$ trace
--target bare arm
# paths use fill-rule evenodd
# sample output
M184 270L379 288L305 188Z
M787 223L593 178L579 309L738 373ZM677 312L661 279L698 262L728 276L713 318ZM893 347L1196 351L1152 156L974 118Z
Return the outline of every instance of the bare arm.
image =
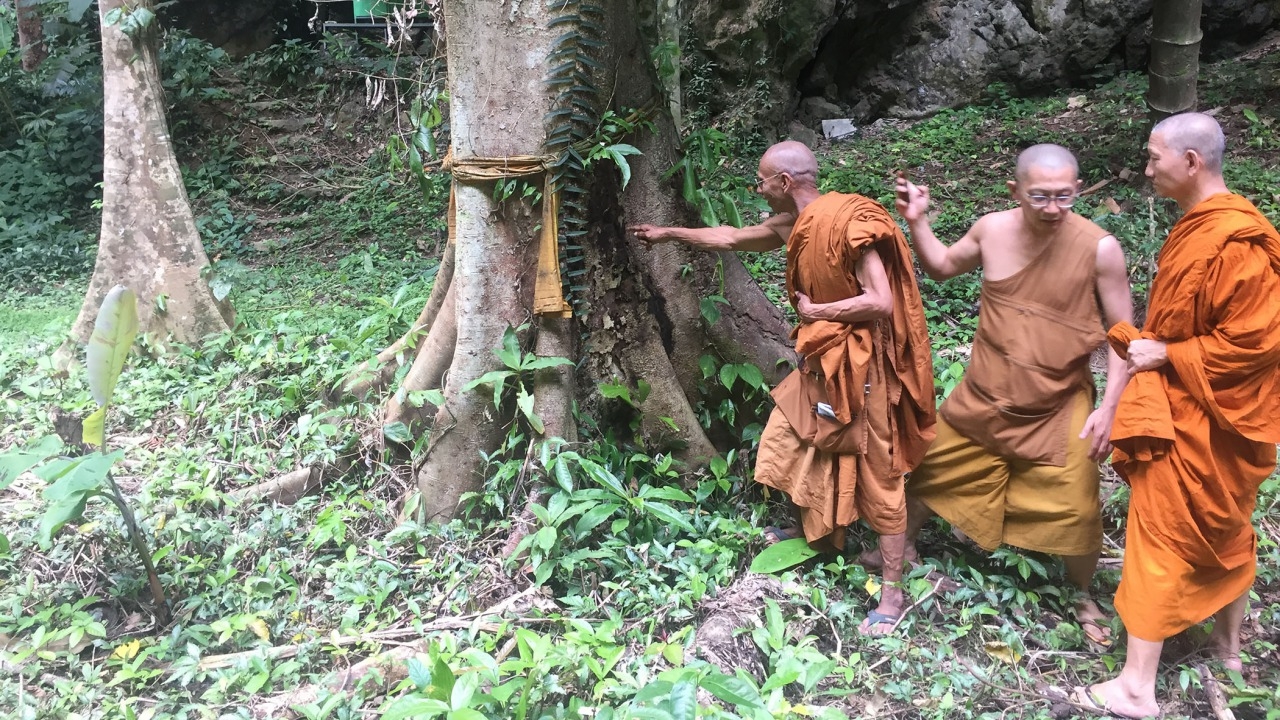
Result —
M881 258L872 246L862 256L855 267L855 274L864 292L856 296L829 303L815 303L802 293L797 293L797 315L804 321L810 322L822 320L846 323L864 322L890 316L893 310L893 301L890 283Z
M1121 322L1133 322L1132 302L1125 260L1121 247L1115 237L1107 236L1099 241L1096 262L1096 289L1107 328ZM1091 438L1090 457L1099 461L1105 458L1111 451L1109 436L1121 395L1129 379L1127 363L1117 355L1113 349L1109 348L1105 391L1099 407L1090 414L1081 433L1080 438Z
M927 214L930 199L928 187L915 185L900 176L896 185L897 198L895 203L899 213L907 220L910 240L924 272L935 280L944 280L974 270L980 264L981 258L979 242L981 219L961 239L951 246L944 245L933 232Z
M676 241L704 250L717 251L770 251L783 246L794 222L794 216L785 213L770 217L765 222L758 225L737 228L730 226L703 228L662 227L644 224L631 226L627 229L639 239L654 244Z

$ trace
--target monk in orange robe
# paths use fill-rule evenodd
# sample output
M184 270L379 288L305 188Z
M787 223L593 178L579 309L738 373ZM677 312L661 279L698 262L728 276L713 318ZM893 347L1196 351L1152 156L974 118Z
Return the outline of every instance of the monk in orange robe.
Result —
M906 521L904 474L920 460L933 437L935 419L932 362L923 309L904 236L884 207L865 197L817 191L817 160L807 146L787 141L770 147L760 161L756 188L776 213L760 225L743 228L675 228L638 225L630 230L646 242L680 241L709 250L770 250L787 245L787 291L800 322L793 333L802 364L773 391L776 406L761 436L755 480L788 493L800 512L799 528L769 529L773 541L802 536L823 549L843 548L845 528L860 518L880 534L880 550L891 562L885 565L880 603L861 626L864 633L879 636L895 626L905 607L901 580Z
M1113 347L1126 357L1132 379L1123 394L1112 431L1113 465L1131 486L1124 566L1115 604L1128 632L1127 661L1116 679L1076 692L1076 700L1122 717L1141 718L1160 713L1154 692L1162 641L1212 616L1210 648L1228 667L1239 670L1239 632L1256 566L1256 538L1251 522L1259 486L1276 467L1276 443L1280 442L1280 235L1247 199L1229 192L1222 177L1223 132L1212 116L1190 113L1170 117L1154 127L1148 144L1149 160L1146 171L1159 195L1174 199L1185 213L1172 229L1160 253L1146 322L1142 332L1127 324L1116 325L1108 334Z

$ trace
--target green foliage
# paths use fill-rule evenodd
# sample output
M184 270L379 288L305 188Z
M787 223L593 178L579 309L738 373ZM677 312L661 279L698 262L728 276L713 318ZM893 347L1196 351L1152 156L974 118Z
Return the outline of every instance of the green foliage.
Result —
M508 381L513 381L517 408L534 431L540 434L544 432L543 423L533 410L534 396L530 390L533 373L539 370L565 365L572 365L573 361L562 357L539 357L531 353L523 353L520 347L518 333L526 331L527 325L518 329L508 328L504 331L502 347L495 349L494 353L507 369L490 371L463 386L462 391L468 392L482 385L489 385L493 391L493 405L501 408Z

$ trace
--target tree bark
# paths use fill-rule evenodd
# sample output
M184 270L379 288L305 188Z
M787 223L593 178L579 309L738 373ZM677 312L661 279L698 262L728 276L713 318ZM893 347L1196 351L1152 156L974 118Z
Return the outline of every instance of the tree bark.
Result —
M16 0L16 11L19 43L22 54L22 67L24 71L31 72L36 70L47 56L47 49L43 41L43 24L38 5L36 0Z
M1155 122L1171 115L1196 109L1197 96L1198 58L1202 34L1200 28L1202 0L1155 0L1153 7L1152 20L1151 57L1149 65L1149 89L1146 97L1151 118Z
M545 436L574 437L572 409L575 400L583 413L599 418L606 408L595 387L605 381L650 389L639 405L638 441L680 453L688 462L704 461L718 452L699 423L695 408L700 399L699 358L709 353L725 362L755 362L772 381L782 377L779 361L792 359L784 317L765 297L734 254L713 255L671 245L654 248L625 234L626 223L690 224L697 216L680 200L672 183L662 178L678 157L678 135L637 25L633 0L603 2L603 47L593 50L597 116L608 107L622 116L640 107L657 108L656 132L609 140L633 143L646 154L632 161L632 183L624 192L616 166L601 160L575 178L578 212L585 212L584 232L574 238L577 285L572 286L576 310L572 320L532 319L530 307L537 261L536 214L526 204L494 202L493 184L459 180L456 187L455 270L452 287L453 323L437 320L414 365L424 366L422 352L442 346L446 329L454 342L447 373L443 375L445 401L432 418L430 442L417 474L424 520L454 516L461 495L481 489L485 461L515 419L509 407L494 408L491 393L460 390L486 372L503 368L492 350L501 346L504 330L531 322L537 329L537 355L562 354L577 363L521 379L535 394L535 410L547 424ZM543 155L549 116L557 101L545 80L554 43L567 32L562 21L551 27L552 18L574 11L573 4L516 3L467 3L445 2L447 21L455 36L475 38L475 42L449 44L452 156L455 169L475 157L502 158ZM718 322L708 327L700 314L700 298L721 293L731 302ZM579 103L574 112L591 112Z
M71 335L75 340L86 341L102 298L115 284L122 284L138 293L140 329L161 338L168 334L183 342L195 342L208 334L227 330L233 318L229 304L217 302L202 274L210 264L199 236L168 131L163 93L157 61L158 34L153 22L132 37L106 22L107 13L120 8L154 8L153 0L125 4L124 0L99 0L104 84L104 183L101 234L93 277Z

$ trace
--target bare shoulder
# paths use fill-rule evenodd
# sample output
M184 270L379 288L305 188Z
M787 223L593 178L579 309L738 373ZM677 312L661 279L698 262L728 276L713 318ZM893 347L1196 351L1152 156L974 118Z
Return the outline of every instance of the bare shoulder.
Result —
M997 211L981 216L973 225L967 233L967 238L980 245L984 242L998 242L1000 238L1008 237L1010 232L1017 230L1015 211Z
M1126 271L1126 263L1123 249L1115 236L1108 234L1098 240L1096 262L1098 270L1119 268L1122 272Z

